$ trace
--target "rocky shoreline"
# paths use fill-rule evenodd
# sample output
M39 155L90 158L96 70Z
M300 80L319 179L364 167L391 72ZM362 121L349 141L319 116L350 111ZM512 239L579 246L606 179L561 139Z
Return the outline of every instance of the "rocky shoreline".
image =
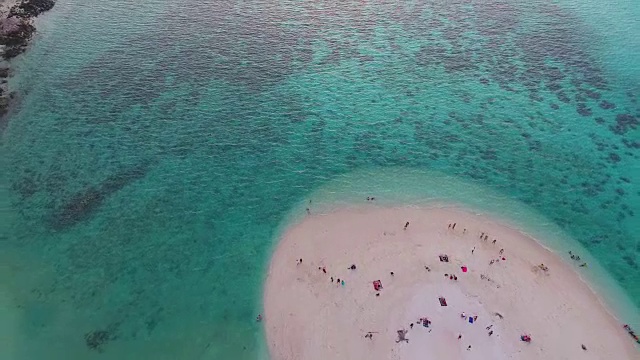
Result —
M33 35L36 30L33 24L33 19L42 13L51 9L55 4L54 0L0 0L0 56L2 60L0 63L0 116L5 115L8 110L9 102L13 96L7 88L7 82L6 78L10 76L10 69L8 61L25 51Z

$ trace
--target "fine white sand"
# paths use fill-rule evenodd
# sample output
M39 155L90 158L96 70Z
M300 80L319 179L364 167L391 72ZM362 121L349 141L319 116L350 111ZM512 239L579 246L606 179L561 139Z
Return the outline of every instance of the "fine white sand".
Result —
M567 263L526 235L483 216L457 209L425 208L386 208L368 206L355 209L344 209L325 215L310 215L287 231L274 252L264 290L264 322L270 354L273 360L347 359L639 359L640 353L622 327L574 270L580 263ZM396 342L400 329L406 329L408 342ZM380 279L383 287L378 297L371 283ZM468 316L477 316L477 322L471 324L460 316L463 311ZM415 322L426 316L431 322L429 329ZM521 334L531 334L532 341L528 344L520 340ZM448 254L449 263L439 261L439 254ZM445 296L448 306L442 307L437 299ZM451 280L444 274L455 274L459 280ZM480 240L480 233L488 234L488 241ZM345 281L345 286L335 284L338 278ZM486 328L491 325L494 333L490 337ZM451 223L456 223L455 231L447 228ZM461 266L468 266L468 273L461 272ZM373 338L365 338L366 332L373 332ZM539 268L540 263L547 267L547 272ZM505 259L490 265L490 260ZM357 270L347 269L353 263Z

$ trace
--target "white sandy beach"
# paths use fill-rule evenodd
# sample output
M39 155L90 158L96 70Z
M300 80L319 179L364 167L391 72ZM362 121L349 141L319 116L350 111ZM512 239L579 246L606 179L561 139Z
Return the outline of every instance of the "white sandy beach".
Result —
M264 290L264 323L270 354L273 360L351 359L639 359L640 351L627 333L575 271L580 262L568 263L522 233L481 216L457 209L386 208L367 206L356 209L339 210L326 215L311 215L287 231L274 252ZM397 330L407 329L406 341L398 342ZM374 290L373 280L381 280L383 287L379 292ZM432 322L428 328L417 322L424 316ZM527 343L520 340L522 334L530 334L532 341ZM440 254L448 254L449 262L439 261ZM440 306L439 298L446 298L447 306ZM479 238L482 232L488 236L487 242ZM477 315L477 321L472 324L467 320ZM458 280L451 280L444 274L455 275ZM451 223L456 223L455 231L447 228ZM344 286L336 284L338 278L345 281ZM364 338L371 331L372 339ZM540 263L549 269L542 271Z

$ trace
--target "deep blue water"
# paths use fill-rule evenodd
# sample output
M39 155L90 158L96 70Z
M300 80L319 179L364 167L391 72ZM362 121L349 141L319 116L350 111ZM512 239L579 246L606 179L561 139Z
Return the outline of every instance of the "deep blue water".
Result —
M277 232L292 207L334 178L365 168L381 171L397 168L441 173L499 194L542 215L588 249L639 307L640 303L640 164L638 160L640 145L640 4L634 1L529 1L493 0L381 2L203 1L187 4L170 0L97 2L62 0L37 23L39 31L29 52L16 61L12 87L18 91L18 105L2 124L0 248L0 333L9 339L0 351L1 359L254 359L264 351L261 329L253 320L259 310L264 269ZM390 189L388 196L409 196L424 186L417 182L414 188Z

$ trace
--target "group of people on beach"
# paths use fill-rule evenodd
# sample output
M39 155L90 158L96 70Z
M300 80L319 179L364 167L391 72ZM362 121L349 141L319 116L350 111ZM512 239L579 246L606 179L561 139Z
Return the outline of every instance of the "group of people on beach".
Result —
M429 332L431 332L431 321L428 317L422 316L415 324L422 324L424 328L429 328ZM402 329L397 331L398 338L395 343L410 341L406 338L408 330ZM345 280L329 275L331 282L345 287ZM468 317L463 311L460 316L465 320L469 319L469 323L477 322L478 316L476 315ZM490 265L501 260L507 260L503 257L504 249L500 249L499 254L501 256L494 260L491 260ZM445 273L445 278L449 277L449 280L457 281L458 279L457 275L452 273ZM487 233L482 232L479 237L482 241L488 241L489 238ZM486 327L489 336L492 336L494 332L493 328L493 324ZM364 337L371 340L373 339L373 334L377 332L368 331ZM319 266L317 271L322 271L323 274L329 274L325 266ZM449 260L447 255L440 255L440 261L444 262L448 262ZM457 223L448 223L448 229L455 230ZM377 280L380 284L377 288L374 281L374 286L378 292L375 294L379 296L379 292L382 287L381 282ZM352 271L356 270L356 265L352 264L346 268ZM406 231L410 224L408 220L404 225L403 229ZM303 259L301 258L296 261L297 266L303 264ZM408 325L410 329L414 329L414 323L413 322ZM262 316L258 315L257 321L262 321ZM493 239L492 244L496 245L497 239ZM368 202L375 199L373 198L367 197ZM458 339L462 339L462 334L458 334ZM467 350L471 350L471 345L468 345ZM429 271L432 270L427 266L424 267ZM475 250L475 246L471 251L472 255ZM394 272L390 272L390 276L394 276ZM464 229L462 233L466 233L466 229Z
M573 254L571 250L570 252L569 250L570 258L575 261L580 262L581 259L580 256ZM582 267L586 267L588 263L584 262L578 266Z

